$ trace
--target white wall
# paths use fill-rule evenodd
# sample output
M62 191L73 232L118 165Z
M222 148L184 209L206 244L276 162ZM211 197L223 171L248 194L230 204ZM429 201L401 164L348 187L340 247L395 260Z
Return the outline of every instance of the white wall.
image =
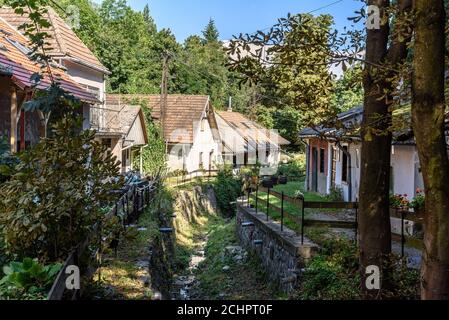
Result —
M185 170L192 172L200 169L200 153L203 152L203 168L208 171L210 163L213 169L215 169L215 163L220 160L216 158L221 156L219 146L214 140L211 128L207 118L204 119L204 130L201 130L201 124L199 121L193 124L194 128L194 141L192 145L179 145L173 146L169 152L168 159L168 166L170 171L183 170L185 160ZM179 158L178 151L183 148L183 158ZM213 150L213 156L210 160L210 154ZM203 117L207 116L204 112Z
M348 150L351 156L351 161L350 166L347 170L351 170L351 183L352 191L351 200L349 197L349 183L342 181L342 173L343 153L337 146L338 157L337 155L336 177L335 182L337 187L341 188L343 192L344 201L356 201L358 197L360 182L360 166L361 144L357 142L349 144L345 143L342 143L342 146L348 146ZM332 163L330 162L328 173L329 177L328 179L329 183L328 188L330 191L330 178L332 167ZM330 148L336 145L335 144L331 144ZM332 159L329 160L332 161Z
M167 165L169 169L171 172L179 170L184 170L184 163L187 165L191 147L193 147L189 144L178 144L180 145L170 146L169 149L169 153L167 156ZM178 152L179 151L182 150L182 154L180 158Z
M189 154L187 161L187 170L190 172L195 171L200 169L200 152L204 156L202 157L203 169L208 170L210 166L214 169L217 161L217 156L219 156L219 145L215 142L211 128L205 112L203 115L204 122L203 127L204 130L201 130L201 122L199 121L193 124L194 126L194 142ZM210 158L210 153L213 152L212 158Z
M83 85L87 85L93 87L98 88L100 93L99 100L104 102L105 98L106 83L105 80L105 74L101 72L95 70L66 60L67 61L62 62L67 69L67 72L74 80Z
M392 147L392 163L393 171L394 193L404 195L406 194L408 199L411 200L415 196L417 187L422 188L422 180L421 175L418 171L419 167L419 163L415 146L396 146L398 145Z

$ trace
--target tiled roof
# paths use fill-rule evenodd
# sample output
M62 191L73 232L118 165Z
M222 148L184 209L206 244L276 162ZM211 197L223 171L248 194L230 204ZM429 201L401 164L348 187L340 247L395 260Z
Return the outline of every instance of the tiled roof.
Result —
M164 138L170 143L181 143L192 144L194 140L194 124L199 123L204 112L209 103L209 97L197 95L168 95L167 100L167 107L165 119L165 123ZM158 121L160 118L161 106L161 95L121 95L107 94L106 99L106 106L113 105L144 103L152 110L152 117Z
M216 113L234 130L247 141L260 144L261 143L270 143L278 146L281 145L286 145L290 144L290 142L274 132L270 130L263 127L255 122L248 119L242 114L237 112L224 111L220 111Z
M52 25L47 29L41 30L49 34L49 38L45 40L49 45L47 49L47 54L56 57L65 57L77 62L93 68L105 73L109 73L106 67L104 67L98 59L81 40L77 37L75 33L53 9L49 8L44 18ZM22 15L16 14L12 8L6 7L0 7L0 17L1 17L14 27L17 28L27 22L28 20L27 14Z
M29 44L27 40L4 20L0 16L0 67L4 72L8 74L16 85L23 89L28 88L34 85L30 78L34 74L42 71L42 65L32 60L18 48L26 49ZM93 96L80 86L68 75L62 69L55 67L51 67L52 73L55 79L66 92L70 93L82 101L89 103L99 103L98 99ZM46 90L51 84L51 80L48 72L45 72L43 78L39 83L37 89Z

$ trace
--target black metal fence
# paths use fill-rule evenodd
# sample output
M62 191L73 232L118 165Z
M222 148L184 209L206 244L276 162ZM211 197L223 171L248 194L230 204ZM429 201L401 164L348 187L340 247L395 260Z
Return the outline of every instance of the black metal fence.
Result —
M88 277L92 275L97 268L89 267L81 268L80 263L81 257L86 254L89 246L97 241L95 254L91 258L93 263L100 269L102 262L102 254L103 250L102 245L103 232L101 222L93 227L92 231L85 241L77 246L70 254L66 260L61 270L57 276L47 296L47 300L74 300L79 299L84 288L69 290L66 284L69 275L65 272L69 266L76 266L80 268L81 276ZM115 203L106 215L106 219L114 217L119 218L125 229L127 225L139 219L139 217L150 204L154 198L155 193L158 185L146 183L130 186L125 192ZM114 242L118 245L120 240L119 235L113 234Z
M278 192L270 188L261 187L257 185L252 187L248 192L247 198L248 202L248 206L250 206L250 199L254 199L256 213L258 213L260 204L264 205L267 221L269 221L269 214L270 210L280 214L280 218L281 230L284 230L285 220L286 219L296 224L300 229L301 241L304 243L305 228L309 226L327 226L335 228L347 228L354 229L355 233L355 241L357 241L358 227L358 202L325 202L305 201L304 197L300 196L296 197L287 196L284 192ZM350 209L355 211L355 221L339 220L306 219L305 214L305 209ZM285 203L293 204L298 210L298 215L291 214L285 210ZM279 199L281 203L280 207L272 204L270 200L272 196ZM264 200L259 197L260 192L266 193L268 199Z
M328 202L306 201L303 196L293 197L287 195L283 192L278 192L270 188L265 188L258 185L252 186L247 192L246 198L248 207L253 207L258 214L262 204L268 222L270 218L270 210L280 214L280 221L281 231L284 231L285 219L287 219L295 224L299 230L302 244L304 244L305 232L305 227L318 226L326 226L332 228L353 229L355 234L354 239L356 244L358 240L358 234L359 214L358 212L359 206L358 202ZM306 218L305 209L341 209L354 210L354 220L327 220ZM402 210L397 213L400 217L401 221L401 257L404 258L405 254L405 246L407 240L405 230L405 223L407 212ZM289 213L285 210L285 203L293 204L298 210L298 214L296 215ZM272 196L280 200L280 207L272 204L271 202ZM261 192L267 195L266 201L259 196ZM251 206L250 199L254 200L255 205Z

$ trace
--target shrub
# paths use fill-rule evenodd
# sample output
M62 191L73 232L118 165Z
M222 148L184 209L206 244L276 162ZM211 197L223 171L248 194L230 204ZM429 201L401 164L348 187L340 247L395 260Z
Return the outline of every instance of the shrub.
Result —
M242 184L241 180L233 176L232 168L228 166L225 166L218 171L217 177L213 185L217 200L217 204L222 213L226 216L233 216L235 213L235 207L229 203L236 201L238 197L242 195Z
M343 201L344 197L342 188L336 187L332 187L330 190L329 194L326 197L327 200L335 202Z
M139 99L134 99L133 104L140 105L145 118L145 122L149 141L148 146L145 147L142 152L143 168L143 173L148 176L154 177L166 173L167 169L166 156L166 144L163 136L161 127L155 123L151 115L151 110L147 102ZM134 158L133 165L136 169L140 167L140 152Z
M62 266L62 264L58 263L45 266L39 264L37 259L26 258L21 262L12 262L7 266L2 267L5 275L0 281L0 297L8 299L44 299L47 292L51 286Z
M83 119L66 117L54 125L51 138L42 139L36 146L20 155L20 163L14 167L10 180L0 187L0 219L6 252L14 258L37 257L43 262L51 262L66 258L67 254L91 232L92 226L104 217L101 208L112 200L113 195L111 191L122 187L121 180L117 181L118 171L117 162L101 143L95 141L95 133L90 131L79 132Z
M12 167L18 163L18 159L10 153L10 146L6 138L1 136L0 137L0 183L4 182L10 177L11 173Z
M306 270L302 276L302 283L298 294L300 299L318 300L351 300L364 298L360 287L361 281L357 246L348 240L340 239L330 239L322 240L324 235L317 233L321 240L319 242L322 247L320 253L313 258L306 266ZM392 254L384 259L385 267L391 270L390 277L391 286L387 289L381 291L379 298L386 299L419 299L419 270L408 268L403 262L399 256Z
M416 192L417 194L410 203L410 208L413 208L415 212L422 210L425 206L425 197L424 193L421 189L417 189Z
M333 300L340 299L342 300L359 298L360 292L359 287L360 281L360 277L358 273L358 260L356 247L351 243L345 240L335 239L325 241L323 245L322 251L309 262L303 277L302 283L299 294L302 299L315 300L315 299L326 300Z
M306 169L305 159L302 158L304 157L297 157L291 162L287 164L281 164L278 169L278 173L277 174L281 176L296 177L301 177L305 175L305 167Z

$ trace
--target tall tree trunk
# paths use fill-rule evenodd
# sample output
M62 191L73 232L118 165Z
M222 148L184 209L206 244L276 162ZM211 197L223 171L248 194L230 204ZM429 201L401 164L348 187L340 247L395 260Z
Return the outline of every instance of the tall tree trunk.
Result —
M391 113L388 109L384 95L385 81L379 79L379 69L372 65L383 65L388 52L388 42L390 29L388 24L384 24L378 29L367 31L366 54L366 59L368 63L365 68L364 81L365 98L364 103L364 113L362 127L361 176L359 195L360 203L359 229L360 233L359 242L360 259L362 278L362 288L366 290L367 297L374 297L378 295L378 290L368 291L365 285L366 277L365 268L373 264L383 270L383 257L391 253L391 230L389 215L389 183L391 155L391 147L392 137L388 130L391 122ZM389 5L389 0L370 0L367 4L379 6L381 14L385 14L385 10Z
M360 201L360 215L359 219L360 239L360 260L362 276L362 285L368 298L379 297L379 290L367 290L365 285L366 277L365 268L371 265L378 266L382 271L382 286L380 290L390 287L389 280L389 266L385 262L385 258L391 254L391 229L389 207L389 201L392 135L390 131L392 114L391 105L393 101L394 82L386 79L391 79L398 75L397 65L404 62L407 55L407 44L410 40L410 37L397 34L393 37L391 45L388 49L390 34L389 24L384 24L379 30L367 30L366 59L368 63L365 68L364 83L365 94L364 107L364 116L362 127L361 180L359 193ZM409 12L412 7L412 0L399 0L397 6L399 15ZM388 0L371 0L368 5L376 5L381 11L381 15L390 4ZM372 65L382 65L382 69ZM395 21L400 21L398 16Z
M422 276L421 293L422 299L449 299L449 185L447 180L449 176L449 163L445 138L445 112L444 89L445 45L445 12L442 0L415 0L414 7L416 11L415 48L413 66L413 103L412 107L413 127L418 149L425 187L426 205L425 231Z

